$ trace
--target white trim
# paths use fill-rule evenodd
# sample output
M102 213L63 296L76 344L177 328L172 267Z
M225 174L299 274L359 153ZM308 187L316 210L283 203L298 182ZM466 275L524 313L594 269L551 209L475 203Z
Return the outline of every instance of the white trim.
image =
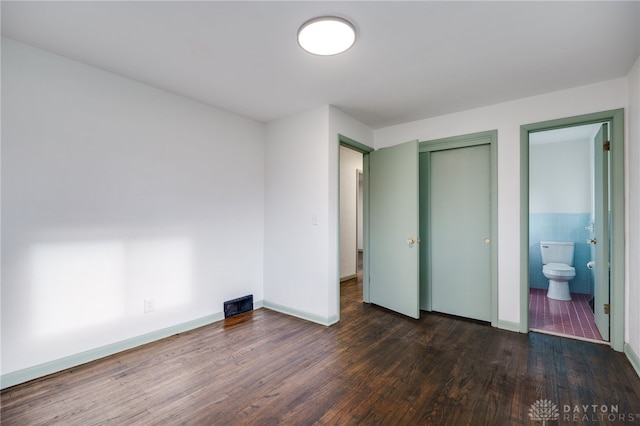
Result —
M270 302L265 300L263 303L263 307L271 310L295 317L312 322L322 325L327 326L337 323L339 319L338 315L333 316L329 317L325 317L307 312L295 309L285 306Z
M509 321L503 320L498 320L497 324L497 328L499 329L520 333L522 332L521 328L521 324Z
M340 278L340 282L342 282L350 280L357 277L357 274L350 274L352 275L345 276Z

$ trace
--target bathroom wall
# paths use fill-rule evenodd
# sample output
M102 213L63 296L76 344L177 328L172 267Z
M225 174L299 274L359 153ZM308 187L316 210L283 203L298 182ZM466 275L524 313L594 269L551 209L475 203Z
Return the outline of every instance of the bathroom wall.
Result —
M569 283L571 292L578 293L592 294L592 276L586 265L591 258L590 245L586 242L592 235L590 231L584 228L592 221L593 188L593 140L589 138L540 144L532 143L530 147L530 225L529 232L530 288L548 289L548 281L542 273L542 263L539 245L540 241L571 241L575 243L574 262L576 277Z

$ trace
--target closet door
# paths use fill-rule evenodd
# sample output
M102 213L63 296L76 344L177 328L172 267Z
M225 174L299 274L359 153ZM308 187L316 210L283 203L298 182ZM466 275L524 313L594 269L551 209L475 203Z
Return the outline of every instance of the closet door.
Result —
M431 309L435 311L491 322L491 153L489 144L431 152L429 186L429 212L431 283Z

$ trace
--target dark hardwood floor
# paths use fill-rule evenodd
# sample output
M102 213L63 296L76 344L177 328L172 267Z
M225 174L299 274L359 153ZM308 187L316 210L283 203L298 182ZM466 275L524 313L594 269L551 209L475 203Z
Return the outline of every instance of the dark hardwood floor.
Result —
M540 420L553 418L531 406L546 399L558 408L558 424L624 424L640 422L640 380L625 356L603 345L533 333L525 335L495 329L487 325L423 311L418 321L361 302L362 287L355 279L342 284L341 322L329 328L262 309L4 390L1 396L3 425L113 425L152 424L223 425L247 424L325 425L516 425L543 424L530 417L531 412Z

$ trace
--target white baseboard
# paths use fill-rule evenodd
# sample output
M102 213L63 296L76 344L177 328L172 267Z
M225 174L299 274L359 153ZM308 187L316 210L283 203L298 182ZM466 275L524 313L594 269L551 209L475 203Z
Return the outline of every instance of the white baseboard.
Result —
M339 321L339 317L337 315L330 317L325 317L277 304L265 300L263 303L264 308L268 309L292 316L312 322L322 325L329 326Z
M509 321L502 320L498 320L497 328L509 331L521 333L522 332L521 328L521 324Z
M340 278L340 282L341 282L345 281L350 280L357 277L357 274L350 274L352 275L345 276Z

